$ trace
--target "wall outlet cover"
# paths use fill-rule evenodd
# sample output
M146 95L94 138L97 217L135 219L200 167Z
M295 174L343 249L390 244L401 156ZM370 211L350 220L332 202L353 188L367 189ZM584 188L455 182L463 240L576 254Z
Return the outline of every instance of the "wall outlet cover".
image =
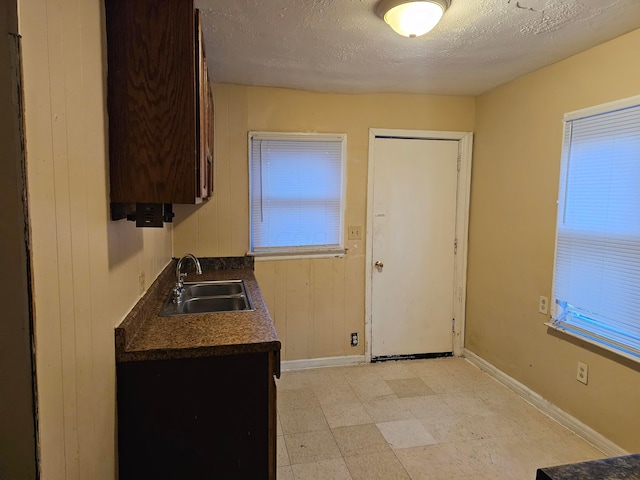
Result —
M547 315L549 311L549 304L548 297L543 296L539 296L539 313Z
M582 362L578 362L577 374L576 379L580 382L586 385L588 382L588 365Z

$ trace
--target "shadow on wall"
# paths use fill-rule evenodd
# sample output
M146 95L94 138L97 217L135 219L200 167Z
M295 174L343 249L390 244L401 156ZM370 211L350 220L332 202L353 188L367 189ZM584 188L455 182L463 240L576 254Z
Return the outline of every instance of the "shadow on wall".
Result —
M107 235L108 251L109 269L112 269L118 265L125 262L129 259L142 251L144 247L142 230L136 227L134 222L123 220L113 221L109 220L107 224Z
M640 373L640 364L636 361L626 358L617 353L612 352L592 343L581 340L581 339L557 330L553 328L547 328L547 334L558 339L572 344L580 348L588 351Z

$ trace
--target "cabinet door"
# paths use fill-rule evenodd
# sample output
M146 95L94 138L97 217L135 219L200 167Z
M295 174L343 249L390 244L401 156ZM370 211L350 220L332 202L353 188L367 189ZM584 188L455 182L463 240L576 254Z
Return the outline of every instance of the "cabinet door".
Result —
M153 479L158 480L188 479L193 480L222 479L226 480L273 479L275 471L275 402L275 386L273 382L273 367L266 353L201 358L117 363L117 374L119 478L123 480Z
M194 8L191 0L107 0L105 4L107 34L109 137L111 202L132 203L194 203L198 197L195 160L197 154L196 115L197 93L194 88L196 79Z
M197 70L197 86L198 100L197 105L198 127L198 148L197 165L198 187L199 197L206 199L209 195L208 175L207 162L207 146L208 128L207 123L208 81L207 70L202 31L201 15L198 9L195 13L196 36L197 56L196 60Z

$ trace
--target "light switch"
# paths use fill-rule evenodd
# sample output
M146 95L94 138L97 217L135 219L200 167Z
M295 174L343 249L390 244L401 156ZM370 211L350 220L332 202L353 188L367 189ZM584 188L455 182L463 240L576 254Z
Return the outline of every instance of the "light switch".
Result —
M358 240L362 239L362 227L360 226L349 226L348 229L348 239L351 240Z

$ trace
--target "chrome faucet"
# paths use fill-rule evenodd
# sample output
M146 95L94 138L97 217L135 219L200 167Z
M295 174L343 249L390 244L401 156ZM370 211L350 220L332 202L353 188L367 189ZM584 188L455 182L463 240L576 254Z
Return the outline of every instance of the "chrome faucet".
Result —
M184 278L188 275L185 273L181 273L182 266L185 260L192 260L195 266L197 274L202 274L202 270L201 265L199 261L195 256L191 254L187 254L178 260L176 268L176 274L177 280L175 285L173 289L173 303L178 304L182 303L184 290Z

